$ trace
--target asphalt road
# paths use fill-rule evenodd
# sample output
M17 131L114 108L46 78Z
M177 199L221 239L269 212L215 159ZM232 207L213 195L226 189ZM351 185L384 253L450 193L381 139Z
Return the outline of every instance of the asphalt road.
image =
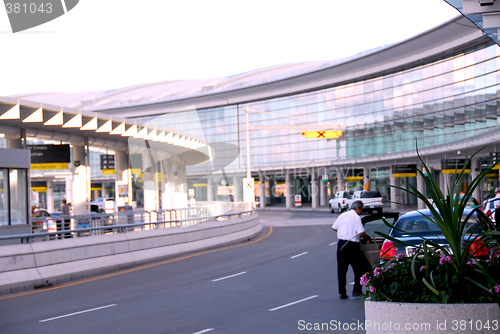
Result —
M0 333L76 333L80 334L99 333L215 333L330 333L341 323L356 324L364 319L361 299L340 300L337 291L335 246L336 236L330 227L336 214L312 212L263 211L259 213L266 230L252 241L184 256L148 266L43 290L38 290L22 294L0 297ZM323 330L313 331L315 323L328 324L329 329L323 325ZM364 330L349 330L350 333L364 333ZM347 280L352 283L352 271Z

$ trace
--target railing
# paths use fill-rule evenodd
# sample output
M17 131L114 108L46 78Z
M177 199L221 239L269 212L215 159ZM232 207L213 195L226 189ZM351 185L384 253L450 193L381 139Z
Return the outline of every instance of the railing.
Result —
M144 230L150 230L162 228L185 227L210 221L217 221L230 219L234 217L240 217L255 214L255 210L226 213L222 214L210 215L210 209L205 207L190 207L192 208L152 211L131 211L119 212L111 214L99 214L70 216L32 217L31 221L33 228L33 233L7 236L0 236L0 240L15 239L20 239L20 243L28 243L82 237L93 235L98 235L119 233Z

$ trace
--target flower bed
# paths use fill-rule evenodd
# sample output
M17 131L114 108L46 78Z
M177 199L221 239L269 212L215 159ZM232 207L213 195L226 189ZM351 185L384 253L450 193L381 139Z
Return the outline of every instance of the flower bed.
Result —
M399 256L394 260L389 261L383 265L375 268L371 273L366 273L361 279L361 283L367 287L365 297L369 297L373 301L389 301L423 303L500 303L500 285L492 283L500 281L500 251L495 251L485 258L479 259L473 259L468 261L463 272L458 273L451 267L455 264L450 256L432 256L427 258L427 264L425 257L419 256L410 258ZM490 277L484 275L483 269L487 271Z

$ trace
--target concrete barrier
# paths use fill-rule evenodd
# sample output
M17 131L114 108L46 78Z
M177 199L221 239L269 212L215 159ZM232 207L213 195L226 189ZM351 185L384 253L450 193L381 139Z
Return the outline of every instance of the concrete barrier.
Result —
M183 254L250 239L260 234L263 229L257 213L252 215L221 221L215 221L179 228L167 228L103 235L11 246L0 246L0 295L10 294L33 289L37 287L55 285L70 281L117 271L165 259Z

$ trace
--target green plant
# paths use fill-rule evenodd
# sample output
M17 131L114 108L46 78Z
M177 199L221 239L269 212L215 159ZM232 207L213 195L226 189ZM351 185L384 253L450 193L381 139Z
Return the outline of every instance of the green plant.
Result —
M466 173L464 168L460 171L456 170L445 196L436 181L427 176L432 174L417 150L417 154L423 166L418 172L423 179L430 195L430 199L411 185L409 190L401 188L423 201L430 211L430 216L425 217L437 225L449 244L444 246L419 235L423 241L413 256L405 258L401 255L364 275L361 282L368 287L364 298L370 297L374 300L406 302L457 303L488 302L500 302L500 254L498 250L499 231L483 230L481 224L471 230L467 224L479 207L474 209L463 218L465 205L472 196L474 191L494 166L490 167L469 183L461 196L461 192ZM415 246L383 233L375 233L396 243L409 246ZM481 151L479 151L465 161L465 167ZM484 252L484 248L489 250L490 254L479 254L479 251ZM404 232L389 224L384 218L385 224L399 231Z

